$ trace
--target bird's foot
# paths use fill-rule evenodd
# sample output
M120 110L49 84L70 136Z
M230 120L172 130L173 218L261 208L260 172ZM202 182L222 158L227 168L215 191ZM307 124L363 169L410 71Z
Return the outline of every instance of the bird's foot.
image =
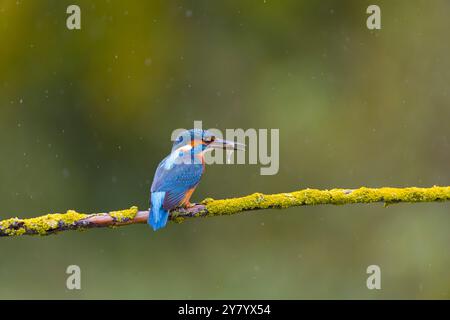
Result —
M187 216L194 216L203 211L206 209L206 206L201 204L186 203L183 207L180 207L175 210L182 215Z
M191 208L194 207L198 204L187 202L184 204L184 208L189 209L187 208Z

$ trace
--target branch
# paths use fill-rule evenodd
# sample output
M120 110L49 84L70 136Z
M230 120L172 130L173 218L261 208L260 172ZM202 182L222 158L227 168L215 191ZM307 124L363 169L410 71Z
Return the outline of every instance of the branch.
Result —
M198 204L186 209L180 208L170 213L169 219L175 222L180 223L189 218L231 215L245 211L276 208L281 209L298 206L328 204L340 205L347 204L383 202L387 205L402 202L414 203L419 202L450 201L450 186L444 187L435 186L428 188L418 188L414 187L406 188L368 188L364 187L357 189L336 189L328 190L306 189L289 193L272 194L268 195L258 193L238 198L216 200L209 198ZM85 214L70 210L65 214L57 213L26 219L13 218L0 221L0 237L7 236L34 235L48 235L67 230L82 230L103 227L116 227L133 224L146 223L149 211L139 211L137 207L132 207L128 209L106 213Z

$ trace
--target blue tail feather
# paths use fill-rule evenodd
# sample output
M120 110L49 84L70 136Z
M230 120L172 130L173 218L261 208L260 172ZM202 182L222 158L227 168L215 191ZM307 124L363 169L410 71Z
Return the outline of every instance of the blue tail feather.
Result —
M151 205L149 217L148 219L148 223L155 231L163 227L167 224L169 212L163 209L163 204L165 196L165 192L152 192L151 195Z

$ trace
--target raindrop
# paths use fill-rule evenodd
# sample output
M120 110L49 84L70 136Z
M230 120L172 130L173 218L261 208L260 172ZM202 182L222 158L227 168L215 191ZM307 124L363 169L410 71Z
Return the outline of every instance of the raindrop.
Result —
M150 58L146 58L144 62L145 66L150 66L152 63L152 59Z
M62 173L63 177L66 178L70 177L70 172L67 168L63 168Z

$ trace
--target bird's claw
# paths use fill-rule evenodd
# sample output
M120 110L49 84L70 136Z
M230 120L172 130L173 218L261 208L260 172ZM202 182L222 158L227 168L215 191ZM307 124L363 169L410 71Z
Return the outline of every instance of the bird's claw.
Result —
M205 210L206 206L201 204L195 204L189 203L182 207L176 208L178 209L174 210L182 215L189 216L193 216Z

